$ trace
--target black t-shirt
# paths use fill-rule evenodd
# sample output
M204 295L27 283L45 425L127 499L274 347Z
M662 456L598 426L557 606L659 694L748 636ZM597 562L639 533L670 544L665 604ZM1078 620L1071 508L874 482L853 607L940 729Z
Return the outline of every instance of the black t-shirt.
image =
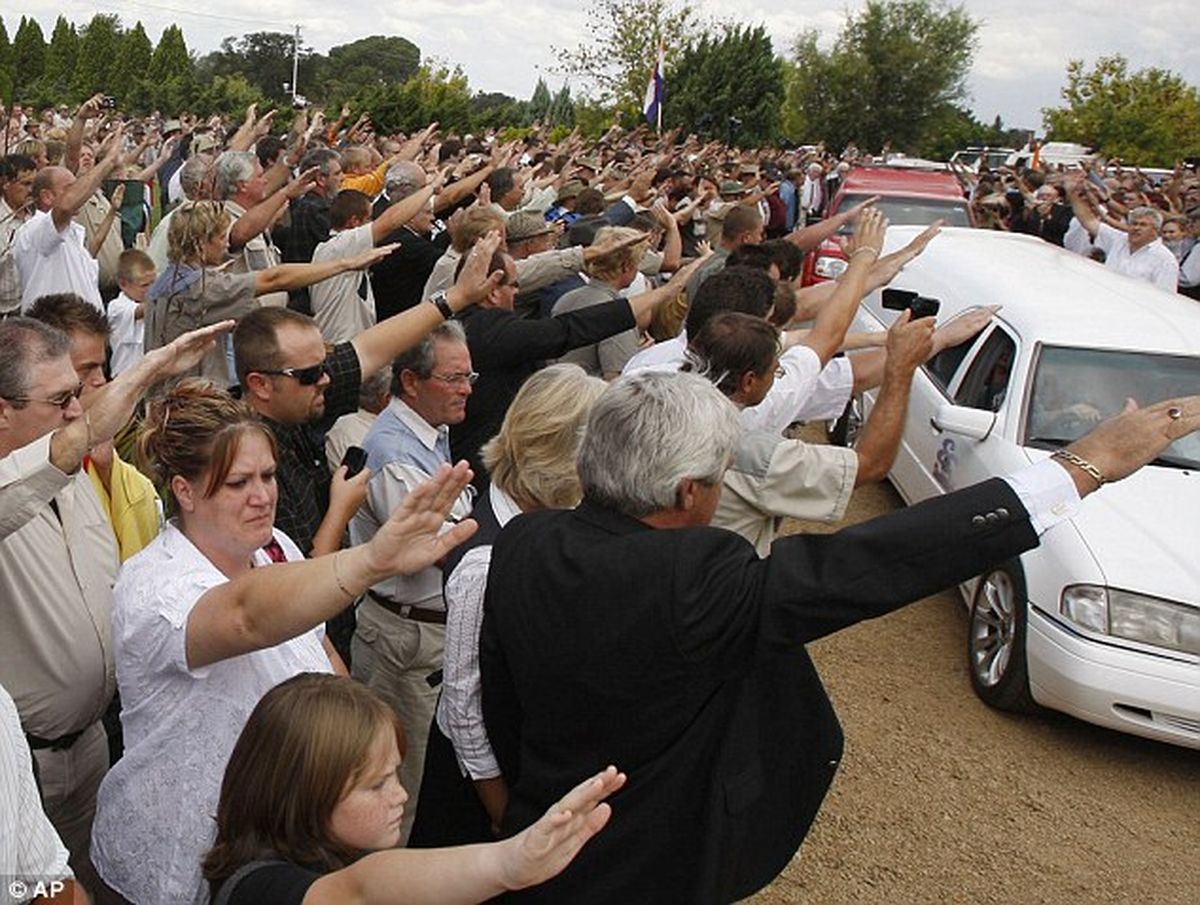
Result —
M320 873L289 862L274 862L258 868L244 876L229 893L225 905L300 905L312 884L321 877Z

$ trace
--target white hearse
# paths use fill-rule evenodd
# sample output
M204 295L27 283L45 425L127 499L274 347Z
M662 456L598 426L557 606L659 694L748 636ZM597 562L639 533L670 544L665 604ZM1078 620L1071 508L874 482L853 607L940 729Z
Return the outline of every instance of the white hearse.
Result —
M1143 405L1176 396L1200 393L1200 304L1121 275L1033 237L978 230L946 229L891 285L941 301L940 322L974 305L1004 306L975 340L940 354L916 374L903 440L890 480L909 503L1013 471L1049 455L1122 407L1128 397ZM1103 726L1200 749L1200 437L1193 435L1172 445L1156 463L1087 499L1078 516L1043 535L1041 547L999 566L961 587L970 612L966 649L972 684L983 701L1003 709L1051 708ZM857 329L885 329L898 314L882 307L881 293L872 293L860 308ZM889 229L888 251L911 239L918 227ZM869 411L874 397L860 399L860 414Z

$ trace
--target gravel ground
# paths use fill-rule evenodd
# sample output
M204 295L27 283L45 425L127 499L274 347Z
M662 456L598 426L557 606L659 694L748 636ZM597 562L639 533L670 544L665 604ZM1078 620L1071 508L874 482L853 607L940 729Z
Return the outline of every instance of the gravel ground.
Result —
M1133 903L1200 903L1200 753L1113 732L1060 715L1014 716L988 709L972 693L965 665L966 614L957 591L930 598L883 619L865 623L810 647L847 735L844 760L812 832L791 864L772 885L748 901L759 905L795 903ZM854 496L847 522L862 520L903 505L889 485L861 489ZM830 530L804 524L803 530Z

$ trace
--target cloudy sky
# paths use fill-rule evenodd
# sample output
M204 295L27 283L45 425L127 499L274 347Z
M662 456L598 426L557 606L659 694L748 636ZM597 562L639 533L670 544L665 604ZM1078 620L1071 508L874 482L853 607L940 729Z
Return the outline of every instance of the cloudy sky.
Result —
M462 64L474 90L499 91L527 99L541 73L555 89L563 80L549 71L556 61L552 48L575 47L584 33L586 0L403 0L393 3L315 0L210 0L197 7L183 0L107 0L99 5L77 0L25 0L20 11L37 17L48 37L58 13L83 24L97 11L117 13L127 25L140 19L155 42L166 24L180 24L190 49L202 54L217 48L223 36L249 31L270 30L288 31L299 23L304 41L318 51L374 33L402 35L418 45L424 55ZM1174 70L1193 84L1200 84L1200 17L1195 15L1195 0L1147 0L1136 4L1104 0L966 0L961 4L981 23L978 50L969 83L975 115L988 122L999 113L1007 125L1041 128L1040 108L1057 104L1068 59L1082 58L1090 65L1100 54L1123 53L1134 68L1153 66ZM844 21L846 11L861 8L862 0L845 0L840 4L815 0L691 0L700 14L766 25L778 52L784 52L799 31L814 27L830 41ZM11 37L20 16L8 3L3 16Z

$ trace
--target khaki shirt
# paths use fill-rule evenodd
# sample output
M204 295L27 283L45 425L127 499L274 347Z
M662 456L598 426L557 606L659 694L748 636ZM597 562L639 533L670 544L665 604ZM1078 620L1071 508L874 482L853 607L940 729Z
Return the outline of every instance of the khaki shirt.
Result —
M112 530L86 472L64 475L49 460L51 434L0 458L0 682L15 699L25 731L49 740L84 729L102 717L115 690L115 670L111 636L112 591L118 568L117 548ZM49 503L55 500L58 515Z
M249 273L265 270L282 264L281 251L271 242L269 230L252 237L239 251L233 252L233 262L226 270L230 273ZM285 307L288 302L288 292L283 291L258 295L258 303L263 306ZM235 223L247 210L231 200L225 200L224 207Z
M117 272L118 260L124 248L121 232L121 221L119 212L114 216L111 226L99 251L95 257L99 266L99 285L107 290L117 288ZM84 227L86 247L90 248L92 241L111 206L110 201L98 190L90 197L76 214L74 220Z
M735 448L733 465L725 472L720 500L711 524L739 533L754 545L760 557L767 555L777 532L780 519L785 516L812 521L835 521L843 516L855 484L857 472L857 455L853 449L810 444L763 431L742 434Z

